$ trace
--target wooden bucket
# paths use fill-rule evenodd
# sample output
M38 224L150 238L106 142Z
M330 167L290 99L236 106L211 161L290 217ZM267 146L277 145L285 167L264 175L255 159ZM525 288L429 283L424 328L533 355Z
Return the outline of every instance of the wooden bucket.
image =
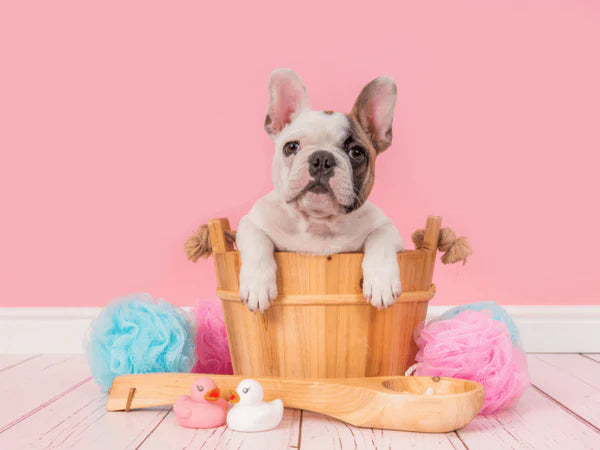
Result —
M213 219L208 222L218 285L217 294L222 303L234 373L246 376L267 376L289 378L328 378L403 375L406 369L414 363L417 348L413 338L414 328L425 320L428 302L435 293L432 277L441 222L441 217L431 216L427 221L423 248L419 250L408 250L398 254L403 292L392 307L380 311L366 302L362 292L362 252L319 256L276 251L278 296L273 305L264 313L251 313L239 298L240 255L225 238L224 232L230 229L228 219Z

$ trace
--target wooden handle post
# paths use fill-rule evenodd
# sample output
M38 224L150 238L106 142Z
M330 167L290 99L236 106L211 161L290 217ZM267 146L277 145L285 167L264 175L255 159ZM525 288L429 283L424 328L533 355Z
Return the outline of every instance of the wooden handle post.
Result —
M428 216L425 230L423 246L424 249L436 251L438 246L442 218L439 216Z
M421 274L424 285L427 286L431 285L433 280L433 274L440 234L441 224L442 218L439 216L428 216L424 236L423 249L428 253Z
M213 254L218 253L223 253L235 250L234 249L233 243L227 241L225 234L226 231L230 231L230 225L227 218L217 218L215 219L210 219L208 223L209 227L209 236Z

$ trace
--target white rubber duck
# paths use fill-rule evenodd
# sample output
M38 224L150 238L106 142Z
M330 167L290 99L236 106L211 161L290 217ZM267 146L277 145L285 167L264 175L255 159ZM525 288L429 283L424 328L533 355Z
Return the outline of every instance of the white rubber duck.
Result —
M227 424L229 428L236 431L249 432L266 431L277 427L281 421L284 410L283 402L279 399L268 402L263 401L264 392L260 383L252 379L244 379L238 385L235 391L232 391L229 401L235 405L229 410L227 417Z

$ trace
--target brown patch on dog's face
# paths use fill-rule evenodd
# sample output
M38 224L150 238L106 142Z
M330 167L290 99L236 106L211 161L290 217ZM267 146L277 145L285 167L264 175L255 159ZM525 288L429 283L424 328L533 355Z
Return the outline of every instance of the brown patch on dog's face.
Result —
M397 89L394 81L390 77L382 76L373 80L365 86L357 98L352 110L351 115L362 128L369 137L377 153L380 153L387 149L392 143L392 126L394 110L397 96Z
M349 126L347 135L344 140L342 148L349 156L352 167L352 171L353 187L356 198L351 207L345 209L350 212L360 207L367 199L373 187L375 175L375 161L378 154L373 143L367 134L360 125L357 119L351 114L347 115ZM359 149L364 150L365 155L364 160L359 161L352 157L350 152Z
M397 93L394 81L390 77L381 76L373 80L362 89L349 115L329 110L323 111L311 110L303 83L296 74L287 69L280 69L271 74L269 85L269 104L265 126L276 147L272 172L274 187L286 201L310 215L321 218L355 211L367 200L374 183L376 157L391 145L391 129Z

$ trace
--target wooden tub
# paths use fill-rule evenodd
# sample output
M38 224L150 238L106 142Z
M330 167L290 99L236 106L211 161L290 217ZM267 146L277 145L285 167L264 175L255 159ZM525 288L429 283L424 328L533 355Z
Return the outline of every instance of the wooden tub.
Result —
M276 251L278 296L273 305L264 313L251 313L238 297L239 283L240 255L225 238L224 232L230 229L228 219L213 219L208 223L218 283L217 296L221 298L234 372L236 375L293 378L330 378L401 375L414 361L417 348L413 338L414 328L425 320L428 302L435 293L432 277L441 222L441 217L431 216L427 221L424 243L422 250L408 250L398 254L403 292L391 308L378 310L365 301L362 292L362 252L319 256Z

